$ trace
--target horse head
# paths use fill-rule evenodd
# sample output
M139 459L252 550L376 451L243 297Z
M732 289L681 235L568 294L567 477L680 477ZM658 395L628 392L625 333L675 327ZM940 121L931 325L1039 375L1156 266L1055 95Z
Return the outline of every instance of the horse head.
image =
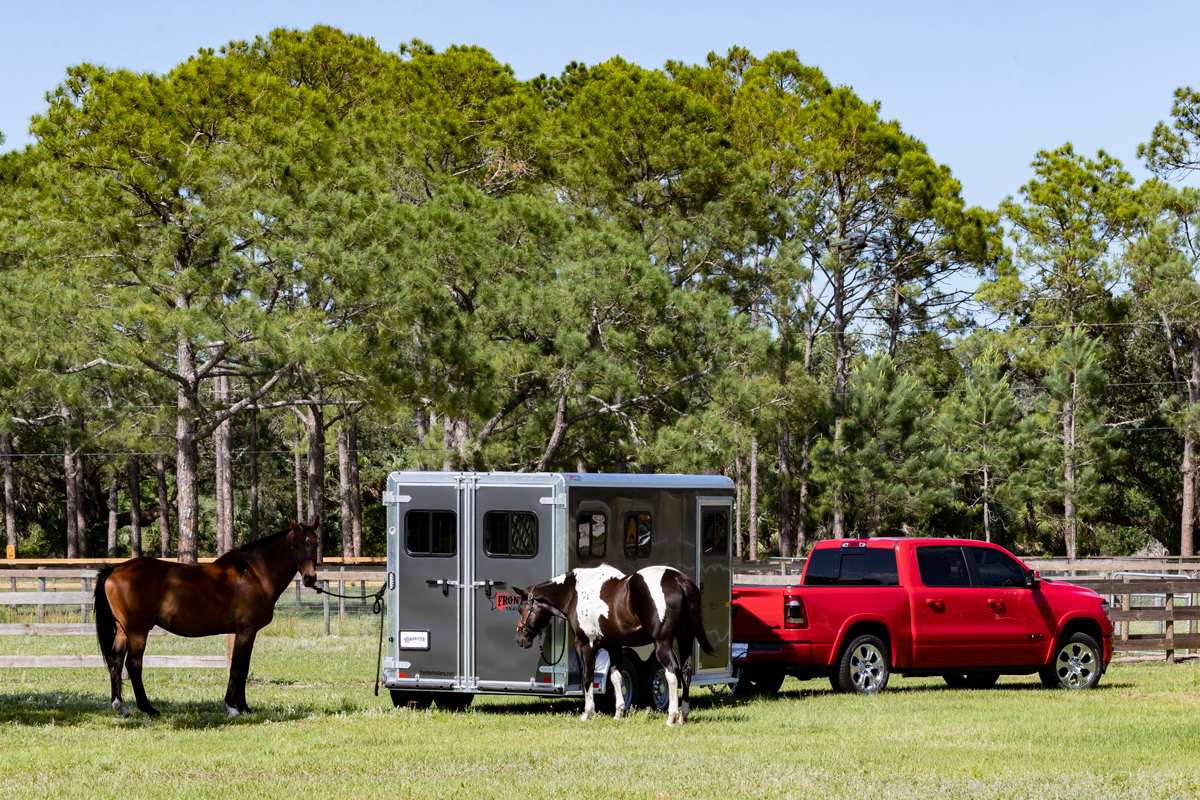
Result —
M299 523L294 520L288 520L291 527L291 554L305 586L311 588L315 585L317 580L316 561L318 553L319 536L317 532L320 519L315 518L307 523Z
M518 645L525 649L529 649L533 644L533 640L547 625L554 616L558 615L553 607L543 599L536 596L537 587L532 587L527 591L513 586L513 590L520 599L518 606L519 618L515 639Z

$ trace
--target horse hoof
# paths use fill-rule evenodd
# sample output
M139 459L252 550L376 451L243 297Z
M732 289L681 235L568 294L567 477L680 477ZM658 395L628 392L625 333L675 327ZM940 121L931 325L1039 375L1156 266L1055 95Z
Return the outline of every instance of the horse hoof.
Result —
M237 709L231 706L226 705L226 711L228 718L233 718L239 716L241 712Z
M111 704L112 709L121 717L125 718L130 716L130 712L124 703L118 699L114 699Z
M160 716L160 712L156 709L152 707L147 707L145 708L140 708L144 713L151 717L156 717Z

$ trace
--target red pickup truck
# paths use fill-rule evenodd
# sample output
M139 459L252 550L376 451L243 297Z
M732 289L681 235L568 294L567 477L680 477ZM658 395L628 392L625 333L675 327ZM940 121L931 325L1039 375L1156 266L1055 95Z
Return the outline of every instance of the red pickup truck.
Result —
M1107 602L1090 589L1042 578L1003 548L981 542L950 539L876 538L821 541L811 551L799 586L734 586L733 591L733 660L741 675L734 689L739 693L776 692L787 674L803 679L828 676L834 691L870 694L884 690L892 673L908 676L939 675L953 687L988 688L1003 674L1038 674L1046 688L1086 689L1096 687L1112 656L1112 626L1107 617Z

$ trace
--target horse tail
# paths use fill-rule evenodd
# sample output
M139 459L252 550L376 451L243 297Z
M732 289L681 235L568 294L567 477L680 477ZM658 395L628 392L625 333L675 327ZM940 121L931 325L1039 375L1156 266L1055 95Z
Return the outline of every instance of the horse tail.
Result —
M116 621L106 594L105 587L106 581L113 572L114 567L106 567L99 572L96 582L94 593L94 612L97 636L102 655L107 657L112 651L116 633Z
M703 618L702 597L699 587L689 576L680 573L680 586L690 619L694 637L699 643L704 652L711 655L715 653L715 649L708 639Z

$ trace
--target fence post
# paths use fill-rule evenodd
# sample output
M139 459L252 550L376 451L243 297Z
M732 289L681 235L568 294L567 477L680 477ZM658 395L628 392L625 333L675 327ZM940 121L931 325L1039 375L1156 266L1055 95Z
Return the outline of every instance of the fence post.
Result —
M1121 642L1128 642L1129 636L1129 631L1131 620L1122 621L1121 634ZM1122 609L1126 611L1131 611L1131 594L1122 594ZM1123 582L1127 584L1130 582L1130 576L1127 574L1123 576Z
M37 615L37 621L40 623L44 621L44 614L45 608L43 604L39 602L36 609ZM37 580L38 592L43 595L46 591L46 581L44 577L40 577ZM44 567L39 567L37 571L41 571L45 569Z
M80 606L80 615L81 623L87 624L87 603L83 602ZM80 578L81 591L86 593L89 589L89 580L86 578Z
M298 577L295 582L296 598L296 604L298 608L298 612L299 614L299 608L302 604L301 589L301 581Z
M322 592L323 618L323 623L324 635L327 636L330 634L330 611L329 596L327 592Z
M339 596L338 601L338 616L340 625L345 623L345 582L344 578L345 568L343 565L339 571L338 592Z
M1175 663L1175 658L1173 646L1174 622L1174 594L1168 591L1165 595L1165 606L1168 612L1164 625L1165 638L1168 646L1166 652L1166 663L1171 664Z

